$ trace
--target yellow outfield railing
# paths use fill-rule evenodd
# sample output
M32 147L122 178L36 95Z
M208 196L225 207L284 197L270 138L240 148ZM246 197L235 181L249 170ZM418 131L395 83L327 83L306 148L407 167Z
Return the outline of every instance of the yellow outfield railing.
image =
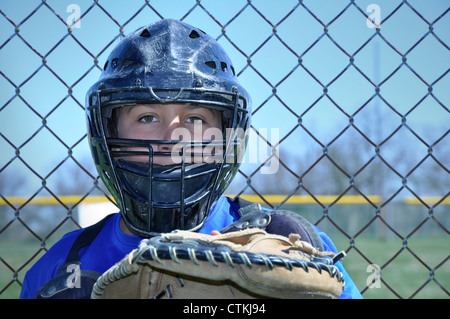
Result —
M25 204L40 205L56 205L60 204L71 205L83 203L83 204L92 203L99 203L114 202L111 196L111 200L107 197L103 195L98 195L88 196L84 197L79 195L62 195L57 197L49 196L38 196L30 198L31 197L15 196L9 196L4 198L0 198L0 205L21 205Z
M337 204L369 204L369 201L375 204L381 202L381 197L377 195L372 195L364 197L363 196L351 195L340 196L336 195L314 195L314 197L307 195L293 195L288 198L287 199L287 195L241 195L240 197L249 201L259 203L264 203L265 201L274 204L278 204L282 203L289 204L317 204L315 203L330 204L334 203Z
M405 198L404 202L407 204L412 205L420 205L424 203L428 205L434 205L438 204L443 205L450 205L450 197L446 197L430 196L423 196L425 197L420 197L420 199L415 197L409 197Z
M287 195L262 195L244 194L239 197L249 201L262 204L266 203L277 204L281 203L294 205L305 204L315 204L319 203L327 205L332 204L344 204L348 205L357 204L377 204L382 203L382 197L378 195L360 196L362 195L347 195L343 196L335 195L314 195L314 197L307 195L293 195L287 198ZM38 196L32 197L16 196L0 197L0 205L12 205L14 206L27 204L28 205L56 205L60 204L69 205L81 204L114 202L113 198L102 195L84 196L76 195L62 195L57 197L49 196ZM428 196L419 198L413 197L408 197L403 200L404 203L410 205L419 205L424 203L428 205L433 205L437 204L444 205L450 205L450 197L444 198L436 196ZM233 198L236 195L225 195Z

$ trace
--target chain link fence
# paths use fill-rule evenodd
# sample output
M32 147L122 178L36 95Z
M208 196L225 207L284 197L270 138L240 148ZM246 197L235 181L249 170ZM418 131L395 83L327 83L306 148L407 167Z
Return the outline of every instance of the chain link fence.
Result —
M108 195L98 178L89 156L84 117L84 96L88 87L97 80L110 51L123 36L142 26L162 18L177 18L198 27L217 39L229 54L241 83L247 87L253 98L253 122L247 159L227 193L248 196L268 207L290 209L303 215L331 236L338 249L348 252L343 263L365 298L448 298L450 294L450 213L449 209L450 171L449 122L450 88L450 8L447 0L420 1L296 0L165 1L139 0L120 2L104 0L56 1L28 0L20 2L2 0L0 7L0 298L17 298L26 270L66 232L81 227L78 213L82 206L99 198L109 202ZM255 152L261 154L256 161L252 156Z

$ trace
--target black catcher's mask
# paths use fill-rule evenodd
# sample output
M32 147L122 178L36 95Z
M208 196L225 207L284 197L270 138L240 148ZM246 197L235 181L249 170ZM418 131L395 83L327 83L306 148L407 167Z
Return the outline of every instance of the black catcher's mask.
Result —
M114 198L129 229L141 236L153 236L176 229L196 231L201 228L214 204L234 178L245 151L246 133L250 125L251 107L250 97L244 88L238 83L232 63L226 53L216 41L199 29L174 19L164 19L141 28L122 39L109 56L99 80L87 91L86 108L89 143L98 173ZM223 134L219 140L198 142L186 141L178 151L179 163L168 165L158 165L154 159L158 156L172 156L171 152L157 152L155 145L180 143L180 141L123 139L118 137L114 129L114 118L115 110L124 106L155 103L167 107L172 103L194 104L220 111ZM215 147L223 151L212 161L192 161L193 150ZM126 159L133 155L146 156L149 160L137 162Z

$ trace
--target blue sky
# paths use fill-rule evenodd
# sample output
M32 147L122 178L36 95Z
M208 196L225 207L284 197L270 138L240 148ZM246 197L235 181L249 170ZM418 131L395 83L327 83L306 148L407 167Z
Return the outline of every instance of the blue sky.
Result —
M349 122L349 118L334 105L333 101L349 115L355 114L353 123L377 144L400 125L404 114L407 126L431 145L449 130L450 80L450 16L448 0L408 1L428 22L433 22L446 12L431 28L406 3L389 17L402 1L354 1L364 11L372 4L379 6L382 25L379 33L367 26L365 16L352 5L337 19L333 20L350 2L342 0L303 1L304 7L295 0L255 0L251 2L257 11L242 0L219 1L209 0L199 2L220 24L225 25L225 30L192 0L149 1L157 13L147 6L127 23L146 1L127 1L99 0L98 4L123 26L123 30L98 6L94 6L81 20L80 28L72 29L75 40L67 34L67 28L52 11L53 9L65 22L73 12L67 10L70 4L77 4L83 14L92 6L93 0L46 0L52 10L43 5L23 24L19 25L42 2L29 0L17 1L8 0L0 2L0 75L0 132L8 141L0 136L0 169L16 156L15 147L20 147L20 157L41 176L45 176L68 155L67 147L75 146L72 151L76 158L89 158L85 132L84 97L86 91L98 78L108 55L121 36L160 18L181 18L194 7L184 21L200 28L216 38L230 55L241 82L252 95L254 109L258 109L253 118L254 128L278 128L283 138L301 118L302 124L326 146ZM282 145L291 151L301 153L315 143L304 131L299 130L289 136ZM21 169L36 183L41 183L17 157L5 170ZM409 143L419 151L424 152L424 144L411 133L399 143ZM380 84L380 93L384 100L377 97L357 112L376 92L373 83ZM231 23L227 24L244 6L248 6ZM276 26L276 34L283 40L284 44L274 36L272 25ZM251 64L260 74L248 66L247 56L251 57ZM324 33L324 27L319 20L327 26L328 38ZM324 96L323 85L327 87L328 98ZM19 26L17 34L11 21ZM272 35L265 45L254 51ZM448 167L448 159L440 158ZM244 53L237 50L227 37ZM385 80L398 67L397 72ZM43 65L43 58L50 70ZM448 144L448 135L443 139ZM353 57L351 66L349 55Z

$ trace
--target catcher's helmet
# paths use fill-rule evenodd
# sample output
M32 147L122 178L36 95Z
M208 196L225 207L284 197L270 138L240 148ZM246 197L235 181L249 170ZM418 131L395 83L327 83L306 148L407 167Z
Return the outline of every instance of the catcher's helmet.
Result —
M247 91L238 83L233 66L228 56L216 41L199 29L174 19L165 19L141 28L122 39L109 56L99 80L87 91L86 108L89 143L98 173L116 201L126 224L135 233L145 236L152 236L177 229L197 231L207 218L210 210L236 174L245 145L245 134L235 135L246 131L250 124L251 102ZM167 165L157 165L153 160L155 156L167 156L171 155L153 149L155 145L180 143L179 141L122 139L115 134L113 119L115 110L126 105L156 103L168 108L172 103L189 103L218 110L221 114L223 137L218 143L223 146L223 158L213 163L190 163L187 159L188 141L181 151L181 164ZM128 160L122 155L131 155L133 151L119 151L128 147L145 148L148 161L139 163ZM224 134L233 127L233 134ZM134 151L141 156L145 153Z

